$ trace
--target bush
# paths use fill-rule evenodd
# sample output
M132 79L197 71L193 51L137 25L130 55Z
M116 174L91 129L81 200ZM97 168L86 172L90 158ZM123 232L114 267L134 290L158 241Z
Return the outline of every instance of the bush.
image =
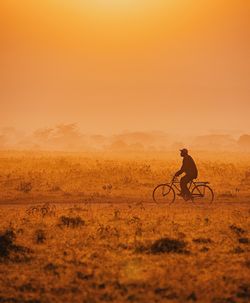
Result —
M144 252L153 254L168 253L176 253L183 254L190 253L184 248L186 248L186 244L184 241L176 239L168 238L161 238L152 243L151 245L147 246L140 245L136 247L136 251L139 252Z
M176 239L166 238L162 238L160 239L155 241L152 245L150 249L152 254L165 253L186 253L187 251L185 250L186 246L186 244L184 241Z
M8 257L11 250L13 246L13 242L15 239L15 234L13 230L9 229L8 228L0 237L0 257Z
M85 225L85 221L81 219L81 217L77 216L79 217L72 217L62 216L61 215L60 220L59 226L63 226L75 228L80 227L84 225Z
M17 245L14 242L16 238L15 232L11 229L7 229L1 236L0 234L0 260L9 260L15 262L25 262L30 260L29 253L32 253L32 250L28 248L23 246Z
M31 182L26 182L22 181L19 185L17 189L18 190L22 192L27 193L31 191L32 190L32 186Z
M37 244L41 244L45 242L46 238L46 235L44 231L40 229L38 229L37 231L36 229L35 236L35 241Z

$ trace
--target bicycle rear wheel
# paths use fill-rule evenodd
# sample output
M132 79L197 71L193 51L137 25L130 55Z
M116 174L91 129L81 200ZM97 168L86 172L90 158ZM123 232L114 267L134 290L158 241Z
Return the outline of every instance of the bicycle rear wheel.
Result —
M157 203L161 203L170 204L174 202L175 198L175 192L171 186L167 184L161 184L157 186L156 187L153 192L153 200Z
M214 194L212 189L207 185L199 184L201 185L196 185L193 189L191 193L192 195L192 199L195 201L200 202L203 204L208 204L213 202L214 198Z

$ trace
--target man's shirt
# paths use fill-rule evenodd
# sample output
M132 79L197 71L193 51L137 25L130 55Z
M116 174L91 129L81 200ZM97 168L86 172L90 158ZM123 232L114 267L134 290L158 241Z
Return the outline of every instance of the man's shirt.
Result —
M181 168L179 172L178 171L178 175L183 174L181 173L186 173L186 174L195 178L197 178L198 174L198 171L195 163L193 159L190 155L186 155L183 159L183 163Z

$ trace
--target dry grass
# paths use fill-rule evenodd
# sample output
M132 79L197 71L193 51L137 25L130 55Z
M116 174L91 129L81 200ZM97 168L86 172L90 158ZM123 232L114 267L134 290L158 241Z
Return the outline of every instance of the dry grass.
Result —
M181 163L181 159L176 153L112 154L66 153L0 152L0 180L1 202L22 200L34 202L46 200L50 201L89 202L126 201L130 198L145 201L151 201L152 188L157 184L168 181L178 169ZM205 152L200 152L193 155L197 162L199 169L199 180L209 180L219 199L227 200L245 197L250 198L250 154L224 153L213 154Z
M210 302L219 303L248 302L250 298L250 213L248 179L248 155L227 154L219 161L216 155L203 154L197 159L200 167L201 178L210 180L217 196L213 205L201 207L191 203L179 201L170 207L150 203L152 190L155 185L168 178L179 167L179 159L174 159L174 155L155 154L122 156L112 155L103 155L2 153L0 161L1 179L0 246L0 302L89 302ZM31 190L21 190L26 188L25 184L31 184ZM38 203L50 200L50 204Z

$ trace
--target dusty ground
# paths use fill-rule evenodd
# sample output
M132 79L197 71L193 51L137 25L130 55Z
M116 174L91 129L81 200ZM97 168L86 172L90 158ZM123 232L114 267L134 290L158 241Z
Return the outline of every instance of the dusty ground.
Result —
M0 161L1 182L0 243L0 302L179 302L212 302L217 303L250 302L250 227L249 155L224 155L223 161L203 155L198 160L202 179L210 181L217 197L212 205L197 205L193 203L178 201L170 207L151 203L151 193L155 185L170 177L173 170L179 166L179 159L175 159L173 155L147 155L142 158L133 156L124 158L68 155L43 155L2 153Z
M0 302L154 302L186 302L190 301L207 302L248 302L250 298L250 222L249 218L250 210L249 204L231 204L219 202L213 206L202 208L180 202L170 208L144 203L116 205L105 204L99 205L85 204L48 206L42 207L2 207L1 213L0 268ZM155 244L158 239L162 242Z

